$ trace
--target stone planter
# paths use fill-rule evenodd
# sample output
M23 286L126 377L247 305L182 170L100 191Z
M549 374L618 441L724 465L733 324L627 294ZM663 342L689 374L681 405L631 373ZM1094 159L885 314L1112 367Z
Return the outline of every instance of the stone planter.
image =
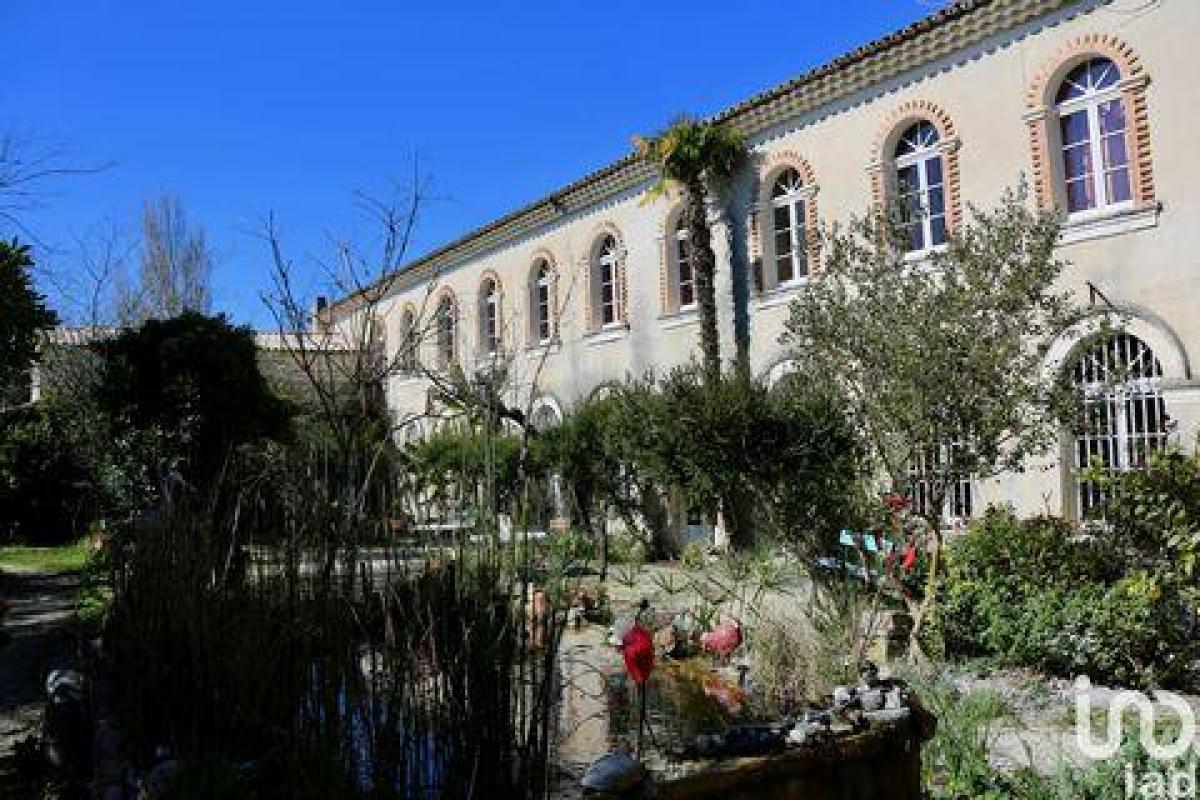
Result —
M876 725L865 732L816 745L799 747L781 754L721 761L683 776L658 781L656 797L660 800L920 800L922 796L920 749L922 742L931 734L930 721L920 711L912 717L892 724Z

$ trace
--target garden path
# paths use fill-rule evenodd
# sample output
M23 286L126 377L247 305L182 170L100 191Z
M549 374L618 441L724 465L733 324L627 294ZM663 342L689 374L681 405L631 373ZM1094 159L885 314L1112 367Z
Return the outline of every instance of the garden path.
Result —
M36 732L44 697L44 679L49 670L74 663L76 639L72 630L80 578L78 572L50 572L16 571L6 568L0 575L0 597L9 604L9 611L0 628L0 787L12 784L14 765L13 758L17 744Z

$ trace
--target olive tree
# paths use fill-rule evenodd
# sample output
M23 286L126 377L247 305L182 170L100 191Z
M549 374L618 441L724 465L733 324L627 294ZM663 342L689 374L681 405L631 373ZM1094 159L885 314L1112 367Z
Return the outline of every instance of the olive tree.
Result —
M619 409L611 436L635 472L654 485L676 487L689 507L708 510L720 505L735 546L745 548L753 543L756 527L779 541L786 542L807 558L824 553L847 517L861 475L859 438L825 383L812 386L791 382L773 389L736 371L711 383L694 366L678 368L658 381L649 378L627 385L616 395Z
M929 572L924 598L915 608L914 642L935 594L941 550L945 500L956 482L966 477L982 479L1022 467L1030 456L1045 452L1054 442L1071 396L1043 363L1047 347L1081 312L1059 281L1065 264L1054 254L1061 224L1054 214L1030 210L1024 189L1006 192L1000 203L990 210L971 209L970 219L955 232L947 246L916 259L895 245L903 234L887 215L869 217L826 232L822 273L792 303L782 342L790 348L802 380L833 383L868 442L875 473L890 482L890 491L906 492L920 481L924 502L918 510L928 529Z

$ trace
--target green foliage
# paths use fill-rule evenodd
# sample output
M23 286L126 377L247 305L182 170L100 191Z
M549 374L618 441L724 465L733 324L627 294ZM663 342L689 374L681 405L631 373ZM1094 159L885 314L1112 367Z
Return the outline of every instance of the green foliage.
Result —
M595 559L597 552L596 541L575 529L548 536L543 541L543 552L549 557L553 571L557 573L576 571Z
M533 445L538 461L553 469L560 478L578 511L593 517L598 502L617 503L623 499L624 484L619 450L612 436L616 428L615 416L619 409L614 400L607 398L592 398L577 404L558 425L548 430L539 432Z
M106 361L97 399L118 430L158 431L164 460L184 462L181 471L193 483L205 484L218 473L236 446L265 437L284 437L288 428L288 407L272 393L259 370L254 336L251 329L234 327L222 316L210 317L190 311L168 320L149 320L139 329L126 331L114 339L96 345Z
M626 535L614 536L610 544L609 560L612 564L627 565L637 568L644 564L646 560L645 544L634 537Z
M1175 448L1152 453L1145 468L1117 474L1101 472L1092 476L1107 496L1101 508L1112 538L1133 557L1150 566L1176 570L1184 580L1195 582L1200 576L1198 560L1200 556L1200 453L1186 454Z
M997 739L1002 725L1010 724L1015 720L1014 710L1003 697L992 691L980 691L963 694L944 681L928 681L915 687L923 705L939 719L936 734L922 751L923 782L931 789L933 798L956 798L965 797L995 800L1011 797L1002 786L1004 778L990 764L989 754Z
M880 245L897 234L886 220L869 219L856 222L848 230L830 229L825 243L821 277L793 300L784 338L798 364L800 379L820 385L832 382L871 445L872 458L898 491L908 479L909 469L927 449L965 440L970 446L952 448L923 478L932 493L931 508L939 508L948 486L961 475L984 477L1022 466L1027 455L1044 451L1056 441L1064 396L1042 368L1043 348L1080 313L1069 295L1057 285L1064 264L1054 254L1059 228L1057 217L1029 211L1024 190L1008 193L994 210L973 210L973 219L957 231L944 251L934 251L919 265L908 261L902 248Z
M725 183L732 179L745 157L745 138L734 128L682 115L666 129L653 137L634 137L635 151L639 157L658 166L663 180L657 191L661 193L670 182L689 184L699 181L708 181L716 185Z
M436 496L459 506L456 511L484 512L481 504L485 497L494 498L497 509L506 509L514 499L519 485L520 437L509 434L488 435L475 429L454 430L448 428L412 445L406 451L408 467L418 487L429 490Z
M29 370L36 357L39 333L57 324L57 316L45 306L44 298L35 291L30 274L33 263L28 246L13 242L0 241L0 408L28 400Z
M672 185L680 185L687 200L682 220L688 233L686 242L694 271L696 300L700 317L700 339L705 377L708 382L715 382L720 378L721 366L715 294L716 256L712 246L712 233L708 218L709 195L714 192L720 193L728 184L746 158L746 146L742 133L730 126L683 116L658 135L650 138L635 137L635 149L638 156L658 170L660 179L647 198L652 198L664 192Z
M634 471L658 485L677 487L690 507L711 510L721 502L726 518L742 545L749 544L749 531L758 523L777 538L808 552L826 552L847 519L847 512L859 484L859 439L833 396L791 381L775 390L735 374L713 382L701 380L694 367L672 371L660 384L649 381L631 385L618 394L617 439Z
M1143 747L1136 726L1126 731L1120 751L1114 758L1078 766L1061 761L1057 768L1048 773L1026 766L1011 770L1002 770L992 765L989 755L1001 731L1011 731L1021 736L1020 721L1009 703L1000 695L990 690L962 693L944 679L917 680L913 686L923 704L938 717L936 735L922 750L923 779L932 800L958 800L966 797L982 800L1125 800L1132 795L1127 794L1127 776L1132 772L1136 781L1149 772L1161 773L1171 770L1185 770L1190 774L1196 758L1195 752L1169 764L1151 758Z
M948 655L992 657L1006 664L1030 666L1064 676L1086 673L1094 679L1137 685L1173 684L1188 680L1190 664L1200 653L1192 633L1194 610L1187 591L1168 573L1130 569L1120 552L1104 540L1078 538L1067 523L1045 517L1022 522L1007 512L992 510L948 550L938 624Z
M26 411L10 422L0 443L0 540L19 541L31 544L61 544L78 538L85 528L89 510L94 509L99 499L87 453L77 446L80 432L79 421L67 421L42 408L34 408Z
M23 545L14 545L0 546L0 569L6 567L49 572L78 570L84 568L88 555L88 545L84 538L68 544L51 547L43 547Z

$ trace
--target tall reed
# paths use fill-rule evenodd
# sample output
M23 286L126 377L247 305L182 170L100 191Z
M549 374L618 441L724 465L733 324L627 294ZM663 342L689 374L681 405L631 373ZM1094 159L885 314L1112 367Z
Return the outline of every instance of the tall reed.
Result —
M527 541L498 542L493 515L480 515L479 529L438 541L414 540L402 546L388 538L394 511L421 499L397 495L406 482L394 451L368 444L349 453L318 445L244 453L204 496L184 493L152 519L140 520L114 539L117 584L105 640L116 674L121 723L140 758L166 744L184 764L183 781L192 765L226 764L262 797L315 798L542 797L552 781L550 755L558 702L557 649L563 615L529 616L526 599L538 565Z

